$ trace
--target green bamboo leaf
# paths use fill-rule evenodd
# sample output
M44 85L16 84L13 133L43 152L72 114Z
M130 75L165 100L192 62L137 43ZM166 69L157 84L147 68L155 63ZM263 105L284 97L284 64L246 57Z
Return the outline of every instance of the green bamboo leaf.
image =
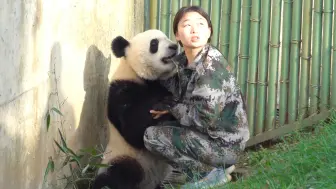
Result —
M69 152L74 156L80 159L78 155L77 154L72 151L74 150L69 149L71 148L66 147L67 151Z
M91 148L80 149L81 152L83 153L87 153L93 156L96 155L97 155L98 151L94 148L91 147Z
M69 165L69 169L70 169L72 176L73 174L73 169L72 164L67 164ZM71 163L71 160L70 161Z
M61 138L62 144L63 146L67 148L67 146L64 138L59 128L58 130Z
M54 162L51 156L49 158L49 162L47 163L51 166L50 167L51 172L54 172Z
M69 161L70 160L70 156L67 156L62 165L62 167L66 166L66 165Z
M64 149L64 151L69 152L71 153L69 154L72 154L75 158L75 159L79 161L80 157L74 152L69 148L68 148L64 138L60 130L58 129L60 137L61 137L62 145L62 149Z
M63 115L60 110L56 109L58 108L53 107L53 108L50 109L52 110L62 116L63 116Z
M49 130L50 124L50 115L49 110L46 115L46 119L45 117L46 121L46 125L47 123L46 127L47 125L47 132Z
M66 154L68 154L66 149L61 146L55 139L54 141L60 150Z
M72 157L70 161L68 162L76 162L76 164L80 167L81 167L80 164L79 159L77 158Z
M80 159L76 156L72 156L72 160L73 159L79 164L80 163Z
M53 161L51 156L50 155L49 159L45 172L43 182L43 184L45 184L47 177L49 173L50 172L54 172L54 161Z

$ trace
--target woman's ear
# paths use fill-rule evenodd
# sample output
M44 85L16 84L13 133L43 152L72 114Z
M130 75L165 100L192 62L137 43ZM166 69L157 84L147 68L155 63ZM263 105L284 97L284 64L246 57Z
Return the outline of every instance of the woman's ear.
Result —
M180 38L178 32L176 32L175 37L176 41L180 41Z
M207 36L208 34L207 38L210 38L211 37L211 33L212 31L211 27L208 27L208 29Z

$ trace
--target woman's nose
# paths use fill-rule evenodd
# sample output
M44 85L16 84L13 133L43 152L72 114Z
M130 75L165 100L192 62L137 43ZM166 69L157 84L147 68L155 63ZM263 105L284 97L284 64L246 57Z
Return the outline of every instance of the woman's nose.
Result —
M192 33L198 33L198 27L196 26L192 26Z

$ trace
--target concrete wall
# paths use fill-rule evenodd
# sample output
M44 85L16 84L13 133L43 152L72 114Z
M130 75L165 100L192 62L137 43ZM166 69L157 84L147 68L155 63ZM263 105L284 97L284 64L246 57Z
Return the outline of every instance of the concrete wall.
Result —
M9 1L0 1L0 159L0 189L35 189L42 188L43 175L48 162L48 157L52 156L56 164L56 172L48 177L47 188L60 188L61 182L56 179L62 172L59 168L58 160L61 154L54 144L53 139L59 140L57 129L62 131L72 148L77 149L104 143L104 129L106 125L105 108L106 92L108 81L118 64L110 49L111 39L117 35L122 35L128 38L141 31L143 23L143 1L135 0L35 0L28 1L13 0ZM51 124L47 133L45 115L53 107L59 109L64 116L51 112Z

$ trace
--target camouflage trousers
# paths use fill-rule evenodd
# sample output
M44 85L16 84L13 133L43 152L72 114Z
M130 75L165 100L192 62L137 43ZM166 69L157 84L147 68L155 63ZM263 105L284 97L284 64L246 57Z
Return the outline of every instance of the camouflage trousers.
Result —
M203 171L212 169L214 167L227 167L236 163L237 155L233 149L223 144L221 140L212 138L208 135L197 130L193 129L169 122L169 125L161 126L152 126L146 129L144 136L144 142L147 149L153 153L163 156L172 166L178 166L182 168L198 170Z

